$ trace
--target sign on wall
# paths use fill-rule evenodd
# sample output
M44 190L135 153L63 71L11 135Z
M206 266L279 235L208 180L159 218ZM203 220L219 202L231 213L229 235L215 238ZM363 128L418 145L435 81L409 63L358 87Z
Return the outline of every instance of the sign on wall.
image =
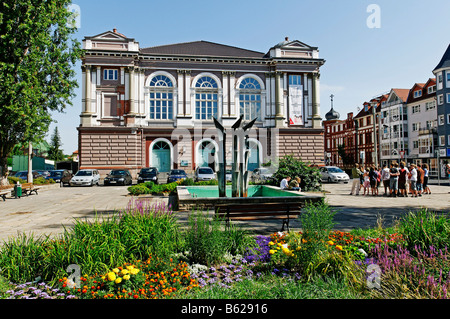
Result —
M303 85L289 85L289 124L292 125L304 125L303 116Z

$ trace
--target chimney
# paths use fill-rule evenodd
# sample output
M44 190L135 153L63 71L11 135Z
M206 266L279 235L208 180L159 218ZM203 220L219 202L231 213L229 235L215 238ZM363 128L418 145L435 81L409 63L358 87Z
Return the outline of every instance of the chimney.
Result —
M113 30L114 33L117 33L117 29L115 27Z
M289 42L289 37L285 37L285 41L288 42Z

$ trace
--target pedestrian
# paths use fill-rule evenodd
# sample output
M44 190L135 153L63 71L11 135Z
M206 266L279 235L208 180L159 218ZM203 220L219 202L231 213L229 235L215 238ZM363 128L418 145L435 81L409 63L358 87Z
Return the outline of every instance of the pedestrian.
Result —
M372 196L376 196L376 188L378 175L376 170L374 166L372 166L370 167L369 176L370 185Z
M289 183L291 179L289 176L287 177L286 177L282 180L280 184L280 188L283 190L285 190L289 187Z
M449 182L449 187L450 185L450 164L448 164L447 163L446 172L448 176Z
M297 191L301 191L300 185L301 183L301 179L298 177L294 177L296 178L292 180L289 184L288 189L291 190Z
M390 195L391 197L395 197L397 196L398 186L398 179L399 175L398 166L397 162L393 162L389 171L390 177Z
M383 166L381 178L382 178L384 189L385 191L384 196L388 196L389 192L390 176L389 169L385 163Z
M359 164L357 162L354 167L352 169L352 176L353 180L350 195L354 195L358 196L359 194L361 184L360 180L361 172L359 168Z
M400 193L399 196L402 197L408 197L406 185L407 177L409 173L409 170L404 166L406 165L404 161L403 160L400 164L399 174L398 187Z
M360 189L363 188L364 182L364 174L365 170L363 166L361 166L360 172L361 170L360 179Z
M424 172L422 168L421 167L420 163L417 163L417 169L416 167L417 173L417 184L416 189L417 187L417 193L419 197L422 197L423 188L424 178Z
M366 168L364 171L363 177L364 179L363 185L364 189L364 195L368 196L369 194L370 183L369 170ZM366 193L367 191L367 195Z
M431 190L429 186L428 187L429 173L429 167L426 163L422 165L422 166L424 173L423 193L424 194L431 194Z
M417 190L416 186L417 182L417 171L415 167L415 164L411 164L410 167L410 175L409 173L410 181L410 185L412 197L417 197Z

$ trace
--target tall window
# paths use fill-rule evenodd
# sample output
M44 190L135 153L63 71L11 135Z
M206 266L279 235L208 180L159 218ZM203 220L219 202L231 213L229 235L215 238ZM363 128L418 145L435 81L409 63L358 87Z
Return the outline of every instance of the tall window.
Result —
M213 78L206 76L200 78L197 82L195 87L196 89L196 120L212 120L213 117L217 117L218 113L218 84Z
M171 80L166 76L162 75L158 75L153 78L150 84L150 119L159 120L173 120L173 84Z
M240 114L244 116L244 120L250 121L256 118L259 122L261 119L261 86L257 80L249 77L244 79L241 83L239 88L240 90Z

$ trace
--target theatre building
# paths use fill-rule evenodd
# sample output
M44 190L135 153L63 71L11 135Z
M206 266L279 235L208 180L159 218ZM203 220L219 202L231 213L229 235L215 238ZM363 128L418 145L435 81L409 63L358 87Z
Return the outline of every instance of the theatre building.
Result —
M83 39L83 46L86 52L82 62L82 108L78 130L80 169L96 168L104 175L114 168L128 169L134 175L143 167L157 167L162 173L177 168L192 172L196 167L207 166L218 169L219 137L213 121L214 116L231 133L231 126L242 116L246 124L256 118L256 123L249 133L251 153L249 163L249 170L286 155L291 155L313 164L324 164L324 132L320 115L320 67L326 62L319 58L318 49L298 41L286 39L264 53L206 41L200 41L141 48L138 42L114 30ZM226 155L230 166L232 146L231 134L227 134Z

